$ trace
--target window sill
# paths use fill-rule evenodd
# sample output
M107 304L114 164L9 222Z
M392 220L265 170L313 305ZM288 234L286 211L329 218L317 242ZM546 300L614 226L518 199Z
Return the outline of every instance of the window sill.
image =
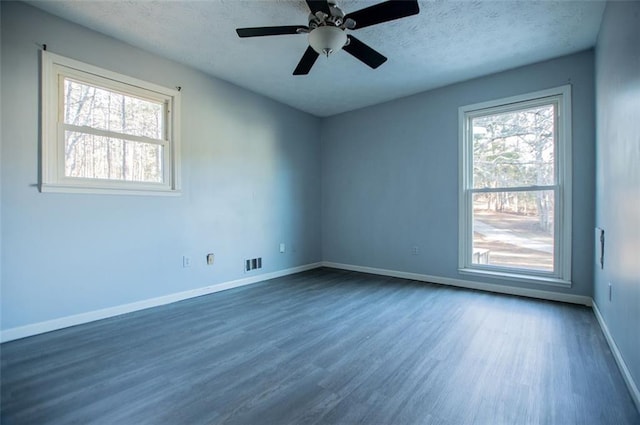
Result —
M164 189L135 187L129 188L98 187L63 185L49 184L40 184L40 193L67 193L90 194L98 194L152 196L181 196L181 191L179 190Z
M571 280L566 280L554 277L550 277L530 275L519 273L512 273L500 271L486 270L471 268L459 268L459 273L467 275L479 276L495 278L508 280L526 283L546 285L559 287L570 288L572 284Z

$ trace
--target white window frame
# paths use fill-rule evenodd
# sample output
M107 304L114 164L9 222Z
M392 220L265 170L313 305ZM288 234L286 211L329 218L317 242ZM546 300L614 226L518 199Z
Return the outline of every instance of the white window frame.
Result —
M459 107L459 273L507 279L517 281L567 287L571 287L571 232L572 224L571 143L571 85L564 86L511 97ZM473 142L471 120L476 117L517 110L556 102L555 173L555 183L553 187L556 192L554 230L554 272L549 272L481 264L472 263L473 231L473 194L483 192L483 189L473 189ZM526 186L525 190L539 188L544 191L549 186Z
M164 87L104 69L42 50L41 62L42 66L41 73L41 171L40 192L97 193L137 195L180 195L180 91ZM65 77L124 94L164 104L165 124L163 139L156 141L146 138L127 135L127 140L157 143L163 147L162 183L129 181L109 179L82 178L65 176L64 139L65 129L77 130L64 123L63 104L63 81ZM85 127L78 129L85 133L111 136L110 132Z

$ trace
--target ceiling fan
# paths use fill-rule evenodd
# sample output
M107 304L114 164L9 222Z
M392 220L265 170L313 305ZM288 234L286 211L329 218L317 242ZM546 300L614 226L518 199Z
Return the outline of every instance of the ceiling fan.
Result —
M235 29L240 38L280 35L299 34L308 34L309 45L292 75L307 75L320 54L327 56L336 51L342 49L375 70L387 60L387 58L350 34L346 34L345 29L354 30L414 15L419 13L418 0L389 0L351 13L345 14L339 7L334 0L306 0L310 13L308 26L299 25L243 28Z

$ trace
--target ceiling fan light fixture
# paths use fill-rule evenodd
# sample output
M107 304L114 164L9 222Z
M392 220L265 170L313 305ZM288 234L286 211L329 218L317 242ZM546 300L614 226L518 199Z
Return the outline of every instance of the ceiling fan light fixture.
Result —
M310 31L309 36L309 45L318 53L328 57L332 52L340 50L347 42L347 35L341 28L333 26L320 26Z

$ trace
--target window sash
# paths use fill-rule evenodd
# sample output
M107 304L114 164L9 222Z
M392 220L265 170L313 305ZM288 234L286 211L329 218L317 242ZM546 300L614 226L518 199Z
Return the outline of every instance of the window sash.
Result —
M65 133L69 129L67 125L60 124L58 132L58 140L63 141L57 145L58 151L58 180L67 184L94 184L100 187L119 185L137 187L154 190L162 189L167 186L167 167L171 167L171 159L167 152L171 145L166 141L159 141L151 139L150 144L162 147L162 173L160 182L146 181L136 181L121 179L88 178L84 177L67 176L65 171L66 167L65 156L66 158ZM129 141L138 142L137 137L121 137L114 135L104 134L100 131L88 131L84 132L80 131L80 133L89 134ZM147 143L146 140L141 143Z
M469 156L468 163L469 169L466 175L465 188L473 189L473 167L474 163L473 150L473 120L477 118L488 116L510 113L544 106L553 105L555 114L554 121L554 171L553 180L555 184L558 184L559 178L559 154L558 156L560 135L559 130L561 105L562 95L553 95L533 99L469 111L465 113L465 126L467 141L472 145L467 147Z
M469 205L469 227L470 231L469 238L468 251L466 254L468 258L468 263L467 267L480 270L491 271L502 273L515 273L524 274L546 278L554 278L559 277L558 269L559 265L558 261L561 253L561 248L559 239L560 225L560 221L558 211L561 207L559 203L560 199L560 188L556 186L550 186L543 189L524 189L516 191L519 192L535 192L541 190L554 191L554 218L553 222L554 232L554 244L553 259L554 269L551 271L547 271L515 266L507 266L473 263L473 250L474 246L473 231L473 222L474 218L473 203L473 194L478 193L512 192L511 188L500 190L468 190L468 196L467 205Z
M131 98L134 98L148 102L162 105L161 123L160 123L162 138L168 141L169 137L168 127L171 117L168 105L171 101L171 98L167 96L156 96L146 90L133 86L123 84L119 82L97 76L84 73L78 74L78 71L67 67L60 66L56 67L58 78L58 123L73 126L73 124L66 123L64 114L66 109L65 100L65 81L67 80ZM117 132L113 130L106 130L95 127L87 126L74 126L78 128L82 127L99 131ZM142 137L131 134L119 132L122 136ZM129 88L128 92L125 88ZM148 138L152 140L157 139Z
M462 269L474 269L490 271L494 271L502 273L516 273L551 278L561 278L560 268L561 264L562 241L560 240L561 224L562 221L559 212L563 207L559 204L560 198L560 192L559 188L550 188L544 190L554 190L554 203L556 206L554 213L554 250L553 255L554 271L547 271L518 267L491 265L486 265L473 263L473 221L474 217L473 206L473 193L490 193L494 192L478 192L468 191L465 202L467 213L465 218L467 231L465 236L466 242L460 252L464 257L464 262L460 264ZM501 192L508 192L511 190L502 190Z

